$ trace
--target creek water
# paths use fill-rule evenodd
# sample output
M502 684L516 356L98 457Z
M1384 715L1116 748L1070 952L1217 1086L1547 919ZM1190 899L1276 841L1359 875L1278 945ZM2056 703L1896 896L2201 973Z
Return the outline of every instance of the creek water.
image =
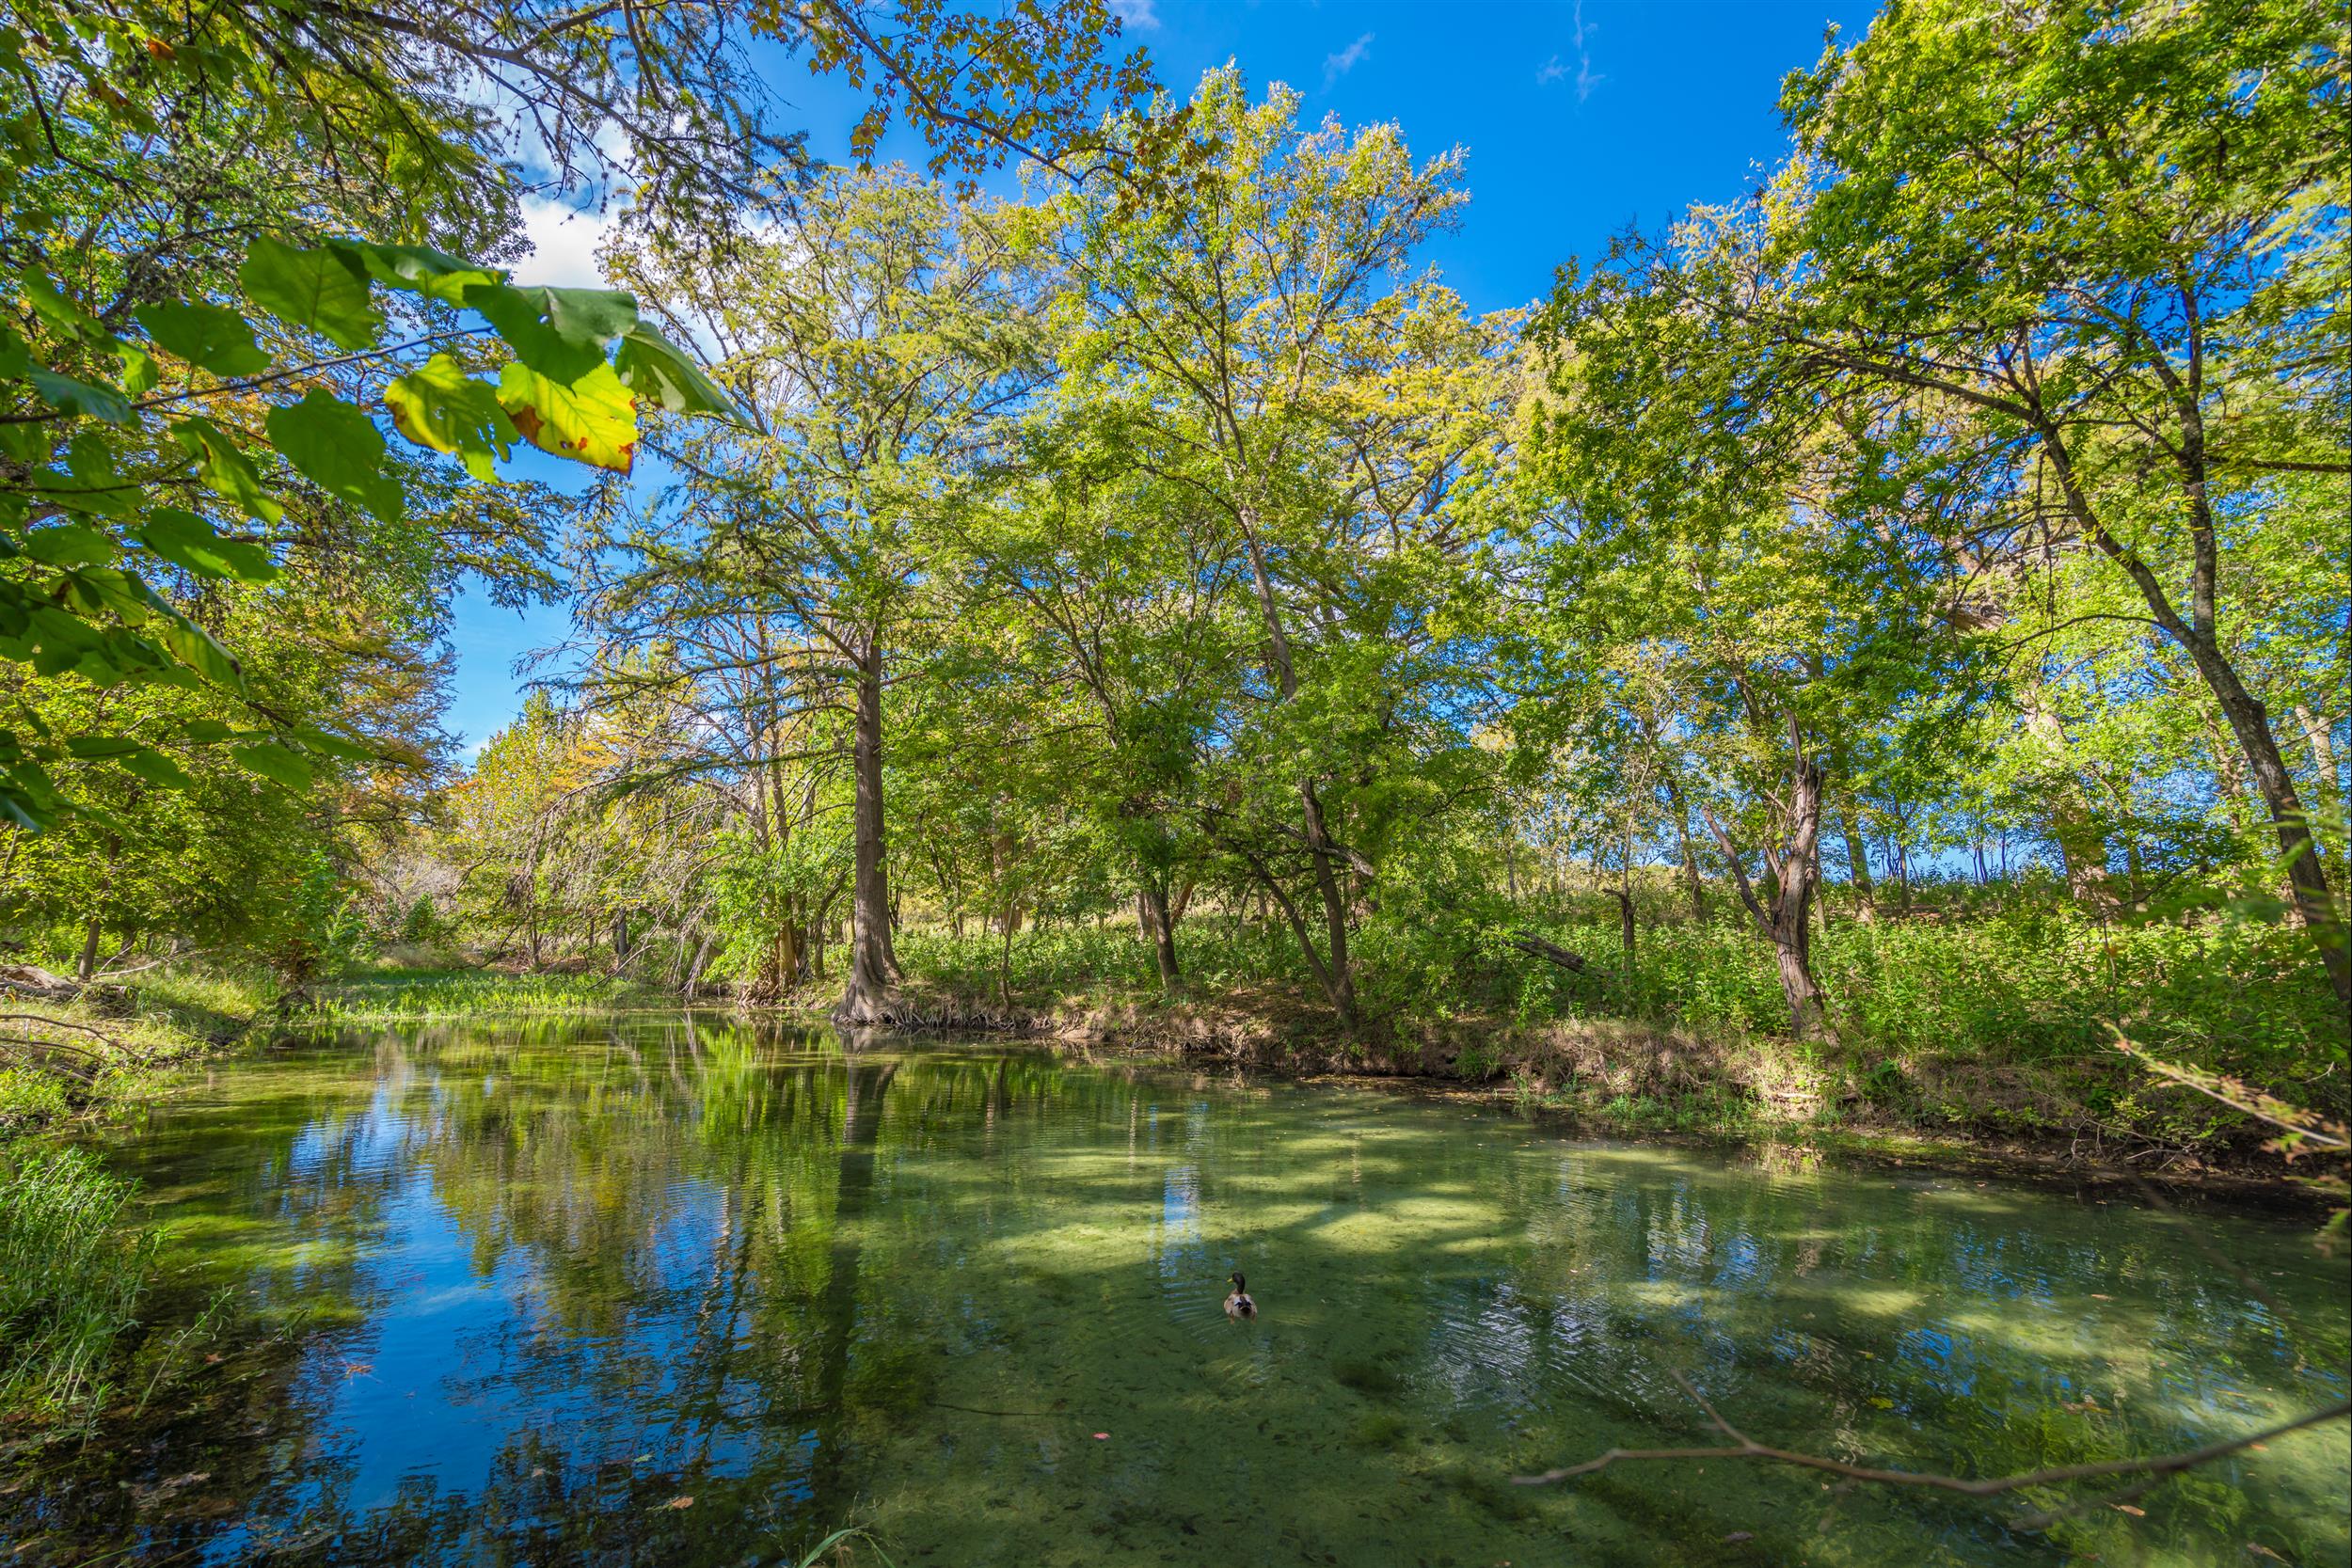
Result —
M842 1038L722 1019L629 1016L558 1023L484 1022L347 1031L212 1068L105 1146L172 1234L152 1308L165 1335L207 1306L234 1330L147 1412L0 1477L0 1560L18 1562L701 1564L791 1562L837 1526L862 1525L896 1565L1855 1563L2341 1564L2347 1560L2346 1424L2306 1430L2036 1531L2017 1519L2083 1491L1985 1501L1831 1484L1823 1475L1727 1459L1631 1464L1540 1489L1510 1478L1629 1447L1715 1444L1677 1375L1758 1441L1857 1462L1976 1476L2189 1448L2250 1432L2344 1394L2347 1266L2312 1246L2312 1222L1931 1174L1835 1168L1792 1149L1738 1155L1585 1139L1499 1109L1432 1101L1385 1088L1236 1080L1164 1065L1085 1064L995 1041ZM1236 1268L1263 1309L1253 1323L1221 1309Z

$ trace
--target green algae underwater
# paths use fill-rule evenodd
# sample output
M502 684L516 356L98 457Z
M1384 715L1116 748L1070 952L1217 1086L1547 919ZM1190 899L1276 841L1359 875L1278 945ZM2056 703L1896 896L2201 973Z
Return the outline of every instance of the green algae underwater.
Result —
M206 1069L103 1149L168 1229L155 1333L230 1300L244 1338L153 1408L0 1472L0 1555L14 1563L779 1563L853 1523L896 1564L1652 1564L2344 1563L2348 1553L2346 1424L2309 1429L2030 1532L2019 1517L2099 1489L1974 1502L1732 1460L1627 1465L1541 1489L1510 1479L1625 1447L1714 1444L1677 1374L1758 1441L1863 1463L1978 1476L2185 1449L2243 1434L2344 1396L2347 1265L2314 1249L2308 1221L1958 1178L1595 1141L1514 1117L1378 1089L1210 1077L1168 1065L1077 1062L1000 1041L846 1037L727 1018L635 1016L345 1030ZM1231 1271L1245 1271L1263 1315L1236 1323L1221 1307Z

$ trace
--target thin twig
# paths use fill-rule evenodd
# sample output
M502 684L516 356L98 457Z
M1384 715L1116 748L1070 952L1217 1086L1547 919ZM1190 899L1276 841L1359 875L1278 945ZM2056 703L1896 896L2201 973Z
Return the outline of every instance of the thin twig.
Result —
M2205 1095L2242 1113L2279 1128L2293 1137L2307 1140L2328 1151L2352 1150L2352 1129L2305 1108L2291 1104L2230 1076L2162 1060L2116 1030L2115 1048L2160 1077ZM2292 1148L2282 1151L2293 1157Z
M122 1049L121 1042L101 1029L70 1021L56 1019L41 1015L8 1013L0 1015L0 1022L15 1022L35 1024L46 1027L64 1029L93 1036L117 1049Z
M1860 1481L1931 1488L1975 1497L1993 1497L2026 1487L2122 1475L2147 1475L2158 1480L2280 1435L2352 1414L2352 1400L2342 1401L2252 1433L2184 1452L2086 1464L1976 1480L1929 1473L1881 1469L1779 1449L1756 1442L1727 1422L1681 1373L1674 1379L1708 1417L1716 1429L1734 1441L1731 1447L1637 1449L1613 1449L1590 1461L1535 1475L1511 1477L1516 1485L1548 1484L1597 1471L1618 1461L1704 1459L1758 1459L1820 1471Z

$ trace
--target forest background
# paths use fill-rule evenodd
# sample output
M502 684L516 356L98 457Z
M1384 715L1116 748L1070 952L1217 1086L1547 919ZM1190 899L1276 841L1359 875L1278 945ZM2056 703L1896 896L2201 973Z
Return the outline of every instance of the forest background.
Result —
M2013 9L1952 0L1891 8L1788 76L1785 154L1724 198L1575 261L1523 309L1475 311L1435 265L1469 200L1464 161L1230 68L1167 84L1129 54L1150 8L669 9L652 34L513 6L462 26L405 10L230 11L204 24L133 3L7 13L6 327L2 330L0 919L42 1001L0 1072L0 1117L25 1126L67 1112L133 1048L218 1031L271 996L348 1011L342 976L400 970L402 1007L652 993L818 1006L851 1023L963 1021L1466 1076L1633 1121L1858 1123L2217 1155L2345 1115L2346 407L2343 18L2316 0ZM446 733L459 595L564 613L524 711L469 756ZM549 199L597 204L605 291L533 286L506 271ZM819 163L772 85L775 58L821 70L860 113L843 162ZM1594 74L1580 15L1572 54L1530 68L1580 93ZM1326 58L1327 93L1376 39Z

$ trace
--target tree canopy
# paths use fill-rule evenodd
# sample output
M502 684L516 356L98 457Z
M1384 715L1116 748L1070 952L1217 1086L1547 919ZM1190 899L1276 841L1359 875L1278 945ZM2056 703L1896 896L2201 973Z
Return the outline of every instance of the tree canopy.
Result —
M0 616L10 907L98 959L112 942L315 942L324 907L528 962L593 961L768 999L834 985L846 1020L914 1017L906 944L987 936L1000 1006L1024 933L1122 926L1162 995L1278 980L1345 1038L1372 1039L1454 1007L1633 1007L1640 927L1738 932L1778 987L1777 1030L1849 1033L1873 1005L1816 960L1832 926L2047 909L2098 926L2275 929L2302 993L2345 1001L2345 691L2343 84L2325 8L2305 0L1994 8L1979 0L1906 0L1786 81L1788 154L1752 195L1565 263L1549 298L1482 315L1427 260L1470 198L1459 152L1410 150L1397 126L1307 122L1300 94L1219 69L1184 93L1157 83L1096 0L983 12L888 5L216 8L196 15L110 0L8 13L0 59L27 90L8 110L0 380ZM569 602L575 627L516 725L462 762L438 734L458 584ZM518 201L548 189L616 204L603 291L517 282ZM821 165L768 85L779 52L865 93L850 166ZM577 495L535 480L526 448L598 472ZM1573 930L1581 899L1609 912L1615 958ZM927 137L914 167L880 156L898 122ZM1187 958L1213 931L1264 973Z

